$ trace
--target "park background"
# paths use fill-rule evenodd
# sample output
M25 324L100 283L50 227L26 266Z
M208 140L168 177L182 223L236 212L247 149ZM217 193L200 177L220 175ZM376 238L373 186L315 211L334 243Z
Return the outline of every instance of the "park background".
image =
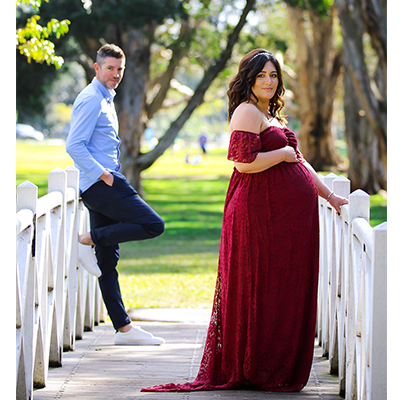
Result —
M46 135L42 142L16 141L17 184L29 180L39 186L39 196L46 194L48 172L57 167L65 168L72 163L64 148L72 105L76 96L92 78L95 52L104 42L114 42L126 50L127 68L115 100L120 122L122 171L148 202L165 220L167 230L161 237L148 241L122 244L119 271L126 308L149 307L211 308L215 283L223 205L232 165L226 158L228 139L226 88L230 79L236 72L238 63L246 52L259 46L276 53L283 64L287 98L285 113L289 115L289 126L297 135L304 155L318 171L344 174L352 180L352 191L360 187L371 195L371 220L373 227L386 219L387 157L386 2L379 2L381 15L365 15L362 7L350 12L345 1L205 1L121 1L118 8L113 1L48 0L36 11L23 4L17 7L17 27L23 28L28 18L38 13L42 16L38 23L45 25L52 18L69 21L67 32L57 32L57 23L50 38L55 44L57 59L53 62L35 62L35 49L20 44L16 62L16 94L17 122L31 125ZM208 131L208 151L199 164L193 165L185 161L200 153L198 137L203 127Z

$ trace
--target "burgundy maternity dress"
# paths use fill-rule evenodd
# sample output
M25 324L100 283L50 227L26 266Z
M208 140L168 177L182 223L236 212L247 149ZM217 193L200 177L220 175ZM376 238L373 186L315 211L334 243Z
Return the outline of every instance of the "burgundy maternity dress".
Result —
M318 192L313 178L303 164L283 162L260 173L241 173L234 167L227 194L223 217L218 273L213 309L201 365L195 381L182 384L167 384L145 389L141 391L180 391L236 389L250 385L256 389L268 391L300 391L307 383L312 363L315 331L319 249ZM259 152L266 152L290 145L297 149L297 138L287 127L270 126L259 134L242 131L234 131L231 136L228 156L230 160L247 163L253 162Z

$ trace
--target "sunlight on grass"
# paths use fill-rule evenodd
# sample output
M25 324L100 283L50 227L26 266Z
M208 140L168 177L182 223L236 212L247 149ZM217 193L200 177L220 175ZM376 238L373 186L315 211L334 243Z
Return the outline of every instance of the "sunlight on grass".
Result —
M65 146L62 141L48 141L47 140L38 143L32 142L17 141L16 150L16 169L17 167L16 181L17 185L27 180L28 180L38 186L38 196L40 197L47 194L48 176L49 172L58 167L64 169L69 166L73 165L73 161L65 150Z
M21 174L41 173L47 174L52 170L58 167L63 169L73 164L73 161L67 153L66 154L64 143L57 141L53 146L50 142L44 141L39 143L27 142L17 142L16 160L17 172Z
M119 265L121 289L126 299L125 303L126 308L147 307L166 307L211 308L216 277L218 253L192 253L189 258L186 254L175 254L135 259L122 258Z
M385 221L387 221L387 199L385 198L380 194L377 194L370 197L371 212L370 221L371 226L374 227Z
M174 152L169 150L150 168L142 173L146 201L164 218L166 228L164 234L155 239L121 244L121 257L118 268L124 303L127 308L146 307L165 307L210 308L212 304L217 270L223 209L229 180L233 166L226 158L226 149L210 151L199 166L185 164L185 151ZM64 144L59 142L53 145L47 142L31 143L17 141L17 185L28 179L39 187L39 197L47 193L47 185L48 173L56 167L65 168L74 163L65 151ZM386 200L378 194L371 197L371 225L375 226L387 219Z
M150 178L165 179L169 179L177 177L181 178L196 179L196 177L200 177L203 179L217 179L221 177L227 177L231 175L233 168L233 163L227 160L227 152L226 154L216 151L214 155L212 150L209 155L205 156L200 165L190 165L185 163L185 152L173 152L169 151L157 161L155 163L152 167L142 173L144 179Z
M223 207L228 181L224 179L214 181L177 179L173 180L150 180L143 181L147 201L164 219L166 228L164 234L152 240L125 243L121 244L121 259L119 265L121 287L126 296L126 307L164 307L207 308L211 307L217 270Z
M123 292L124 304L127 309L140 308L153 308L157 307L166 308L211 308L213 298L215 283L215 274L201 274L203 275L187 274L183 275L179 274L156 274L158 275L149 274L147 275L132 275L122 276L120 280L121 291Z

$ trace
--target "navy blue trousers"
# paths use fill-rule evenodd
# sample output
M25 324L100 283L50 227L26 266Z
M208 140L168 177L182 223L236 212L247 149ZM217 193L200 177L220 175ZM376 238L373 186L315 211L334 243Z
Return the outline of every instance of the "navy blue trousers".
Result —
M113 186L109 186L102 181L97 182L81 194L83 202L89 211L91 235L92 239L95 244L95 252L99 267L102 273L99 283L105 305L113 325L116 330L130 323L131 319L127 314L122 300L116 267L119 259L119 243L131 241L150 239L160 235L164 232L164 221L147 203L143 201L132 186L128 183L123 175L118 172L113 172L114 178Z

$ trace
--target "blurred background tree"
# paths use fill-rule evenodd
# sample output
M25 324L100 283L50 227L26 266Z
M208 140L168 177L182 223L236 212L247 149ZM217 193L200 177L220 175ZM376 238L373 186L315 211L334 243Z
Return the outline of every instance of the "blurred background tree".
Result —
M386 0L335 0L342 30L344 54L344 100L346 131L346 136L348 145L349 163L348 175L352 182L353 189L361 188L371 194L387 188L387 7Z
M291 70L288 66L284 67L289 85L294 94L294 98L298 106L297 115L300 121L298 136L301 151L315 169L320 171L337 169L341 161L332 132L332 121L337 84L342 64L342 49L340 41L334 30L335 11L332 5L334 0L315 0L307 2L302 0L286 0L288 7L288 20L294 36L296 45L295 71Z
M236 73L238 63L245 53L256 47L268 48L283 61L285 85L287 89L285 113L289 114L289 126L298 136L302 152L317 170L343 170L349 164L349 176L354 182L353 189L360 187L372 194L386 187L385 165L386 161L386 135L378 135L377 121L386 120L386 65L385 50L374 50L380 39L371 40L374 23L386 35L386 11L378 11L375 18L359 17L359 32L345 32L343 10L331 0L246 1L242 0L107 0L102 1L78 0L60 0L42 4L41 17L71 20L69 35L53 41L66 61L62 68L56 71L44 65L28 64L17 54L17 110L22 122L35 121L63 138L68 132L67 116L75 97L94 76L93 64L97 50L105 41L121 45L127 56L127 70L115 100L120 121L121 155L125 173L132 184L140 187L140 172L149 167L178 137L196 141L203 125L207 128L212 139L226 135L227 104L226 91L229 80ZM361 36L364 63L363 82L369 82L365 87L351 80L357 89L348 90L350 65L354 50L345 46L345 34L358 43ZM151 151L142 145L145 128L154 130L158 143ZM345 149L340 148L341 158L338 151L337 139L347 139L349 161ZM365 0L351 0L359 5L359 14L370 8L361 5ZM22 25L30 13L23 13L16 23ZM352 96L357 96L358 104L351 109ZM367 128L366 122L375 127ZM363 151L371 147L369 154Z
M113 0L98 2L72 0L60 0L42 6L42 15L52 15L56 17L68 15L72 22L70 30L69 41L64 44L64 55L66 60L78 62L86 71L86 83L93 78L93 61L99 47L106 42L118 44L124 51L127 59L124 82L118 90L118 95L115 100L120 122L121 152L121 160L124 174L141 194L140 173L154 163L173 142L182 127L197 107L203 102L205 92L216 77L224 68L231 55L234 44L238 41L240 32L246 21L246 17L254 6L255 0L242 1L242 8L235 7L233 1L215 1L205 0L193 2L176 0L122 0L117 2ZM183 95L180 101L173 101L179 111L177 115L170 114L172 122L162 134L157 128L158 142L153 149L145 153L141 151L141 137L158 110L171 103L166 94L174 91ZM183 57L197 69L196 82L191 90L173 79ZM223 23L219 17L223 12L231 17ZM197 56L192 55L190 48L195 41Z

